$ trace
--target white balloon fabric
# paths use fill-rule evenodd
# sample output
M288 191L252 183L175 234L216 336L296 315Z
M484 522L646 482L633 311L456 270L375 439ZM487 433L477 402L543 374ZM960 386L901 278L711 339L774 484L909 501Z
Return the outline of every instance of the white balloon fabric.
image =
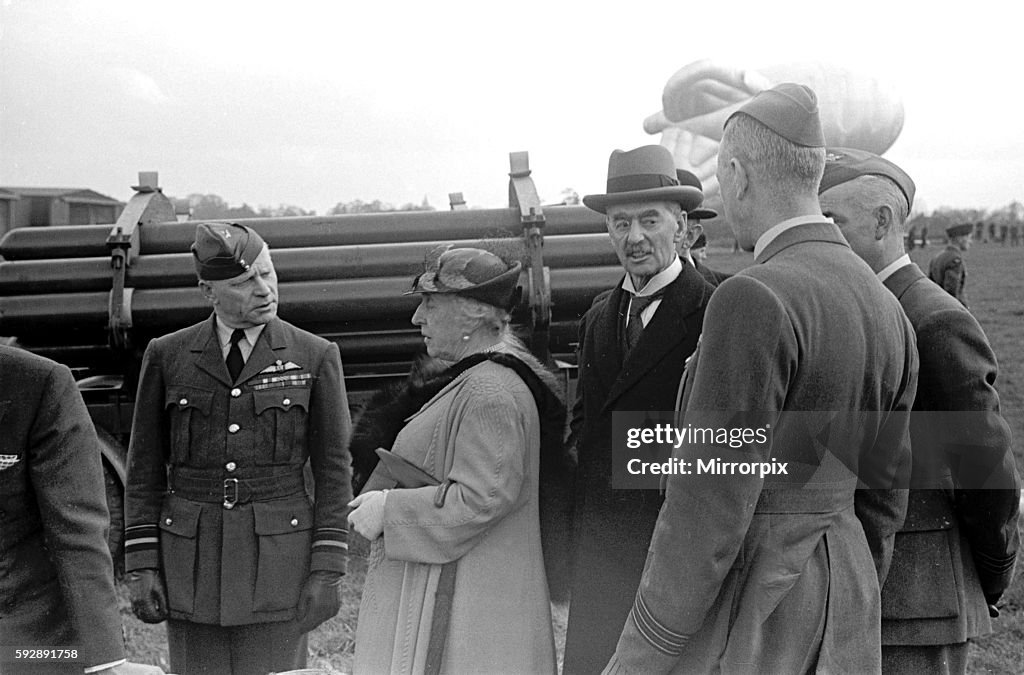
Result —
M826 142L830 145L855 148L881 155L894 143L903 127L904 113L902 101L897 92L877 78L833 65L818 63L797 63L776 65L756 70L731 67L708 60L700 60L686 65L670 77L663 91L663 109L644 120L644 130L651 135L661 133L661 144L672 152L677 167L691 171L702 181L706 197L718 193L718 185L715 176L718 147L726 119L754 95L781 82L796 82L812 87L817 96Z

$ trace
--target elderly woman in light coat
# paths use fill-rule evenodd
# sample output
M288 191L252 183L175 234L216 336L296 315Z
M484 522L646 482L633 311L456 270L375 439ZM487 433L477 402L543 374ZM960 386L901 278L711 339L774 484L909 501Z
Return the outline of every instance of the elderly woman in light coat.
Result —
M407 420L391 448L394 454L434 476L443 485L391 490L373 489L375 476L351 505L350 523L371 545L356 634L355 673L555 673L556 663L547 583L542 555L538 498L541 420L534 394L508 360L515 358L551 390L558 390L555 381L509 332L509 314L521 267L483 249L457 248L444 251L416 280L413 292L423 296L411 322L420 327L429 355L452 366L440 380L437 393ZM439 664L426 665L435 614L435 595L443 564L457 561L453 596Z

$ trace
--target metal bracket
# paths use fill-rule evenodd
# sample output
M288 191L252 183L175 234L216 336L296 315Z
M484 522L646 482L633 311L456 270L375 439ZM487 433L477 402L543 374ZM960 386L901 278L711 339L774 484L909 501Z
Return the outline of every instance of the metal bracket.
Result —
M140 226L160 222L176 222L173 204L158 186L158 172L139 172L139 185L132 186L135 193L121 213L108 236L106 243L111 256L112 282L108 313L108 340L112 348L127 350L130 346L129 330L132 325L130 306L131 300L131 289L126 289L127 270L140 252Z
M529 261L528 276L528 299L531 312L531 333L533 337L531 346L536 356L545 362L549 356L547 335L551 317L551 295L549 273L543 262L543 231L546 221L531 174L527 152L510 152L509 206L519 209Z

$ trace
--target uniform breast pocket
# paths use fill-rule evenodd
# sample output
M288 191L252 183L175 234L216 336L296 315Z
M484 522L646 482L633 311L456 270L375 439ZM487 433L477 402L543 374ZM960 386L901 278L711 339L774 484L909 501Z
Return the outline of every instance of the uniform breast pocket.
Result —
M253 597L253 609L257 612L272 612L294 608L297 604L302 585L308 575L313 521L313 512L309 501L305 497L253 503L255 533L258 544L257 569Z
M188 462L192 443L199 443L208 438L211 430L210 415L214 391L185 385L168 386L165 395L165 408L167 412L169 424L172 462Z
M255 450L257 464L284 464L302 461L306 439L307 420L310 402L310 389L306 387L283 387L254 392L254 402L257 421L257 444Z

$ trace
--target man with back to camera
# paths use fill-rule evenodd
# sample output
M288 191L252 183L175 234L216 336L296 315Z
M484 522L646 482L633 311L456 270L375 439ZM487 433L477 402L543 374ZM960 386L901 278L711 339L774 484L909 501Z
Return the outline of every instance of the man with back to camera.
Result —
M662 497L656 490L612 490L612 413L616 410L671 410L685 359L692 353L700 333L705 305L713 289L691 265L681 262L675 248L687 232L686 212L699 206L704 196L696 187L679 184L670 152L662 146L650 145L627 151L616 150L610 155L606 194L584 196L584 205L605 215L609 236L625 273L619 285L598 296L580 323L579 376L573 424L579 465L576 494L575 551L563 673L598 673L613 652L616 639L630 608Z
M962 253L968 251L971 245L973 228L970 223L966 223L947 227L946 233L949 240L945 249L930 261L928 277L960 302L966 307L967 303L964 290L967 276Z
M901 304L915 331L921 365L910 433L914 457L907 519L896 537L891 568L882 592L882 665L885 673L966 673L969 640L991 632L990 612L1010 583L1019 541L1017 526L1020 481L1013 458L1009 427L1000 414L999 396L994 386L998 371L995 355L980 325L963 306L929 280L903 250L905 222L913 204L915 184L903 170L886 159L859 149L829 148L820 189L821 210L836 223L855 252L864 259ZM984 490L972 473L980 462L992 467L983 477L991 486Z
M30 674L97 673L116 675L163 673L159 667L127 662L110 552L106 537L109 526L100 444L88 412L68 367L11 346L0 345L0 498L0 672L10 675ZM18 658L17 651L56 650L66 650L53 659Z
M350 422L338 346L277 318L277 278L268 247L256 231L234 223L200 223L192 251L201 291L214 308L210 319L150 342L143 360L129 452L127 496L126 558L131 580L133 610L141 620L155 623L167 619L171 669L177 673L261 673L305 667L306 633L339 611L338 589L347 561L347 503L351 498L350 464L347 450ZM315 505L306 494L302 468L308 459L317 488Z
M849 247L834 224L822 216L816 193L826 156L815 94L806 86L784 83L758 94L727 120L718 158L718 177L727 217L742 248L754 251L755 264L720 284L708 305L701 343L684 372L681 422L770 424L770 443L732 447L705 441L681 446L673 457L693 463L709 457L787 465L787 474L669 475L644 574L608 672L879 672L880 585L885 579L894 535L906 512L906 490L899 489L909 470L908 414L916 384L917 357L911 329L896 300Z

